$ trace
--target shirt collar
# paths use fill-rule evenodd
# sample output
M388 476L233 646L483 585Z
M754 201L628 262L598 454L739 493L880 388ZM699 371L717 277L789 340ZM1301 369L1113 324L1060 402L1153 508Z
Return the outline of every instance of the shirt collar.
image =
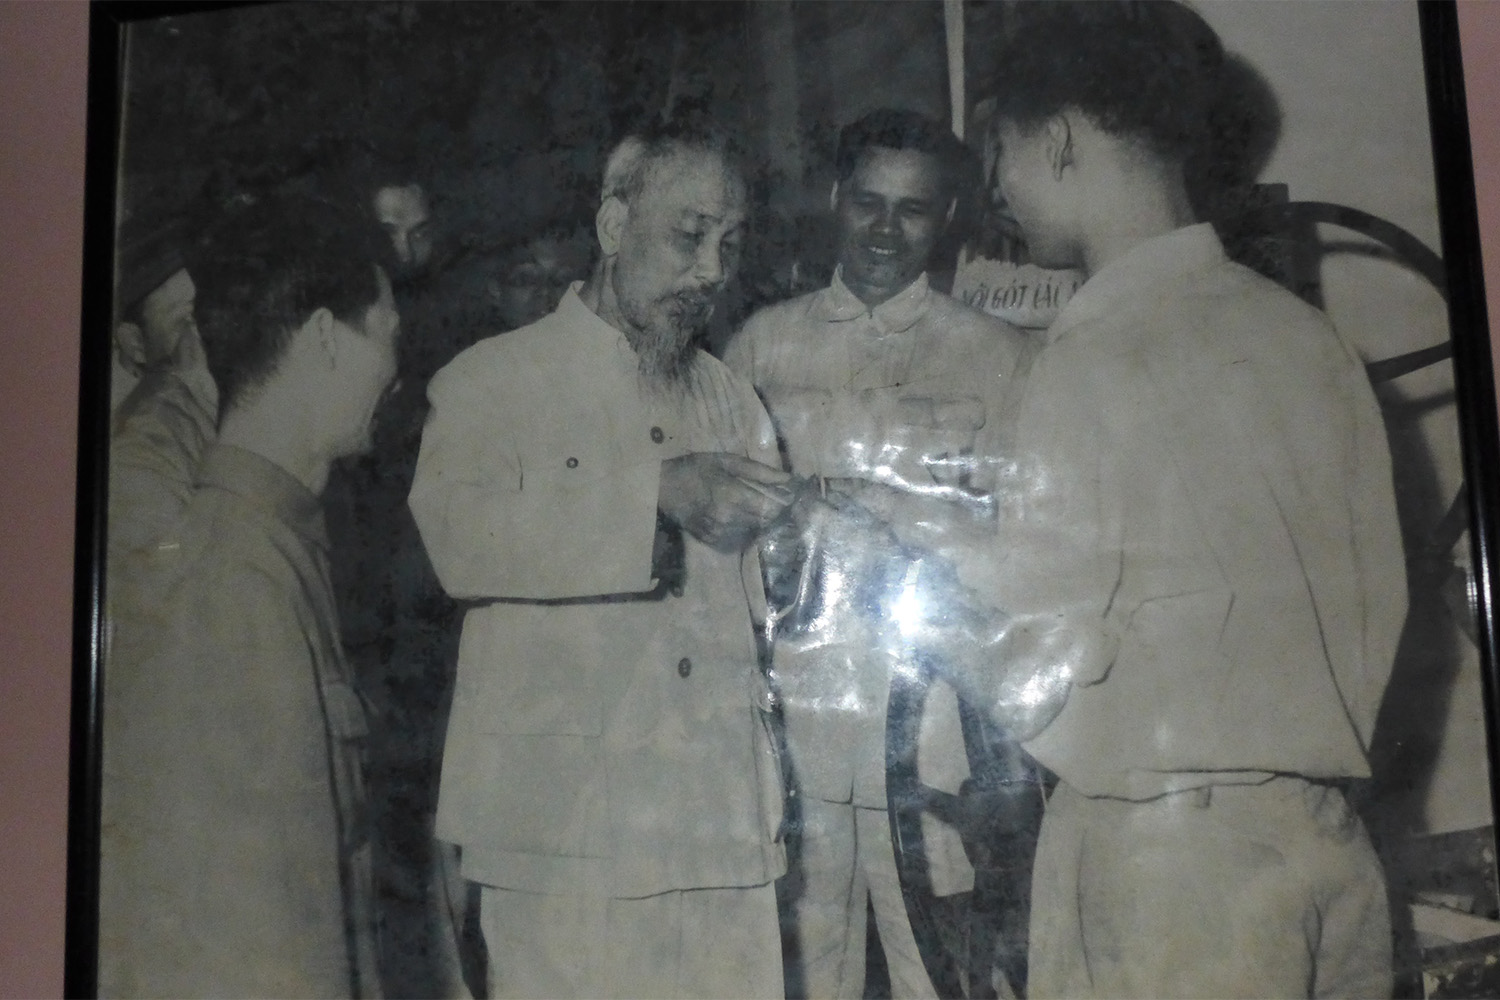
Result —
M564 294L553 314L573 328L584 330L605 340L624 340L624 334L602 318L582 300L580 294L584 281L573 281Z
M558 321L596 341L599 353L588 360L604 363L632 373L638 371L638 359L625 334L602 318L582 300L579 294L584 282L575 280L563 296L553 314Z
M1085 282L1065 305L1048 331L1047 340L1053 341L1068 331L1118 309L1123 301L1157 294L1156 287L1176 280L1189 273L1223 263L1226 258L1220 241L1209 222L1178 229L1142 242L1108 263Z
M215 487L237 495L268 511L304 539L326 551L330 548L322 502L289 472L263 456L236 446L219 443L209 447L197 472L197 485Z
M869 316L882 334L903 332L915 324L925 312L930 298L929 282L925 272L899 293L872 309L859 299L842 280L842 265L836 268L829 287L817 293L811 312L814 318L828 322L842 322Z

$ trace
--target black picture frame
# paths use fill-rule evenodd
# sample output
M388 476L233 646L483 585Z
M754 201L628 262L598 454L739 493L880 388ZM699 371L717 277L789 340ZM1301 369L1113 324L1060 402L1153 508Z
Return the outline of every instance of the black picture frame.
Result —
M90 7L90 27L84 247L83 354L80 378L78 497L76 536L73 699L71 720L65 993L70 996L95 995L98 988L100 807L103 704L101 678L106 667L106 569L110 411L110 361L117 218L120 210L126 36L133 27L169 16L233 16L237 3L118 3L93 1ZM1453 523L1468 537L1469 599L1480 666L1487 745L1482 748L1489 774L1491 852L1495 851L1493 818L1500 810L1500 728L1500 643L1494 613L1500 579L1500 433L1486 305L1456 6L1454 0L1423 0L1417 4L1443 268L1442 289L1452 341L1453 388L1463 484ZM1451 977L1429 982L1436 995L1462 996L1465 989L1481 989L1462 948L1453 950ZM907 873L908 907L919 930L925 919L921 873ZM920 841L908 817L893 805L896 840ZM1498 938L1479 954L1500 954ZM953 972L933 978L956 986ZM908 766L892 756L893 775ZM1407 971L1420 985L1420 969Z

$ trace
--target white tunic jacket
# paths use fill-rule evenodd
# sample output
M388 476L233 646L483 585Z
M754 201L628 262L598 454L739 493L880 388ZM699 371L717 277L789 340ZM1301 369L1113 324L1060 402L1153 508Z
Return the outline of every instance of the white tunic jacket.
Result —
M774 436L753 390L707 354L698 354L684 391L674 399L644 391L626 338L583 305L574 286L555 312L529 327L482 341L453 360L429 384L430 412L409 502L437 574L451 596L473 603L465 615L456 688L446 742L437 826L439 837L463 845L465 875L483 883L530 891L640 896L673 889L761 885L782 874L780 768L765 724L771 698L758 663L754 624L765 605L754 556L725 555L686 537L684 586L650 598L660 462L689 452L722 450L776 463Z

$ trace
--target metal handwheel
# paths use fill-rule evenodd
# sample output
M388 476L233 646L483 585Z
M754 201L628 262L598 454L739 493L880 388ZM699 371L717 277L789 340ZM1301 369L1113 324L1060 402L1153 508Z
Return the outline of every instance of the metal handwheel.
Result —
M890 692L886 730L888 808L897 866L912 932L939 997L996 997L991 978L997 971L1012 995L1024 997L1031 866L1048 778L1029 757L968 705L960 705L972 777L957 796L922 785L917 772L917 737L934 670L924 663L914 679L896 678ZM1215 222L1232 256L1321 308L1316 284L1297 283L1284 262L1286 248L1322 223L1340 226L1385 245L1399 262L1426 278L1447 301L1446 271L1441 257L1415 236L1391 222L1347 206L1321 202L1282 202L1258 207ZM920 823L925 812L946 820L959 830L976 872L975 889L964 912L957 913L934 894ZM1468 522L1464 487L1461 483L1455 498L1425 539L1407 545L1412 588L1448 592L1457 571L1451 555ZM1371 383L1384 383L1452 357L1451 341L1365 364ZM1463 632L1474 640L1472 609L1456 607L1451 599L1448 606Z

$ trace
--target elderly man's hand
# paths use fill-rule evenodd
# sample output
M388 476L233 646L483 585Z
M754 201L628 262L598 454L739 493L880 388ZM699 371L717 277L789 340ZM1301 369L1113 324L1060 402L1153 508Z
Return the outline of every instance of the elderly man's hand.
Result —
M776 520L793 500L795 491L787 485L792 478L784 471L736 454L699 452L663 461L658 502L660 510L679 524L687 533L716 549L726 552L738 552Z

